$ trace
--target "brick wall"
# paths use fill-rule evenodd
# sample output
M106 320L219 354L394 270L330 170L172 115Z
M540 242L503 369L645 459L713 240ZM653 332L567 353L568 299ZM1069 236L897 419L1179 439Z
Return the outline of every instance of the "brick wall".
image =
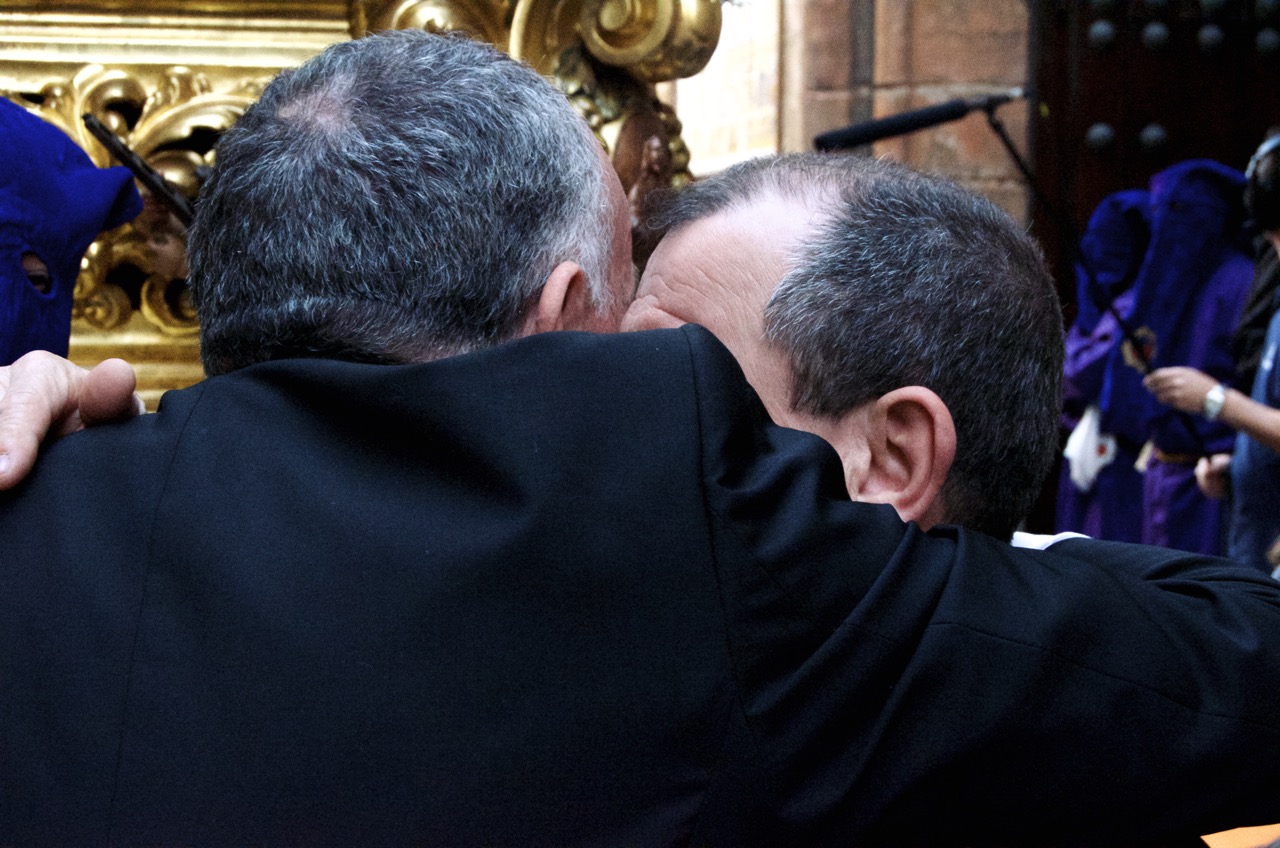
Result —
M725 27L718 50L703 73L663 90L683 119L694 174L707 174L741 159L764 152L811 150L814 136L824 131L956 98L987 94L1025 85L1028 19L1025 0L741 0L725 7ZM1026 219L1028 200L1022 179L980 111L954 123L877 143L872 152L950 177L994 200L1020 220ZM1021 151L1026 152L1026 104L1015 101L996 112Z
M809 150L814 136L823 131L961 97L986 94L1024 85L1027 66L1028 17L1025 0L783 0L781 147L785 150ZM953 123L877 143L873 153L900 160L920 169L944 174L993 199L1020 220L1026 217L1028 204L1023 180L980 111ZM1000 108L997 114L1025 156L1027 106L1018 101Z

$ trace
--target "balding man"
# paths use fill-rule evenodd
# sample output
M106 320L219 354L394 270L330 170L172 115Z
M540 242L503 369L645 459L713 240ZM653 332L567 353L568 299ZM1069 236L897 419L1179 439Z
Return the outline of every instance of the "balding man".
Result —
M562 97L525 67L470 41L398 32L336 46L273 83L222 143L191 234L191 280L210 380L166 396L157 414L59 439L26 481L0 501L0 841L22 844L693 844L704 845L1155 842L1280 817L1272 776L1280 750L1280 586L1220 561L1112 546L1103 565L1067 553L1016 550L985 533L905 525L890 507L850 502L844 468L825 441L772 423L728 351L701 327L606 335L551 330L616 328L630 289L625 199L595 144Z
M892 163L811 153L746 162L678 192L652 224L667 232L649 262L622 328L632 330L696 323L708 328L733 352L776 422L819 434L841 452L849 493L856 500L892 504L903 518L928 526L952 522L1008 540L1031 507L1057 448L1057 417L1063 356L1062 323L1056 292L1035 243L997 207L947 181L924 176Z

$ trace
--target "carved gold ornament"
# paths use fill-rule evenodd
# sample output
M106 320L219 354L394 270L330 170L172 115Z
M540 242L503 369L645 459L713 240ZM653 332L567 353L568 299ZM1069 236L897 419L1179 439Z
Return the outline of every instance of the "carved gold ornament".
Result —
M211 164L214 143L258 96L267 78L241 79L233 92L215 92L205 75L183 66L171 67L148 78L93 63L80 69L69 81L46 84L35 96L9 95L74 138L98 166L118 164L85 127L80 117L87 113L94 115L186 196L194 198L199 188L199 172ZM73 318L101 331L123 327L137 316L165 335L194 335L198 326L186 292L185 231L162 204L147 196L145 211L139 218L100 237L85 255L76 285Z
M431 32L461 31L506 51L511 24L512 5L504 0L489 2L461 2L446 0L351 0L348 13L351 37L358 38L375 31L421 28Z

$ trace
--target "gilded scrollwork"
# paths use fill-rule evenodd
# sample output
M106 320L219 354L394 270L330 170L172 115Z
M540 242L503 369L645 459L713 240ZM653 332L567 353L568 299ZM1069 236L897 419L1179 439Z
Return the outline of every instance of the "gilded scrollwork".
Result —
M650 196L658 189L685 184L693 178L688 169L690 155L681 135L681 125L673 109L657 98L651 86L643 85L619 69L603 67L589 57L580 45L562 51L554 68L553 78L611 155L611 160L631 203L633 227L633 260L642 268L656 244L656 235L643 225Z
M94 242L83 257L74 292L73 319L83 320L93 327L103 329L118 327L127 322L133 310L128 293L120 285L106 285L104 281L113 269L126 266L137 267L147 260L142 240L126 226L109 232Z
M108 152L85 128L80 116L92 113L181 192L191 198L197 194L202 170L211 164L214 142L259 95L266 78L252 77L234 83L229 90L215 91L205 75L188 67L176 66L147 73L92 64L81 68L69 81L48 83L38 92L9 96L71 135L99 166L114 164ZM185 234L181 225L161 202L147 195L144 211L136 220L98 238L84 258L76 286L72 318L100 331L126 326L137 316L167 336L194 335L198 325L186 289Z
M352 37L358 38L375 31L420 28L432 32L461 31L506 50L511 8L508 0L405 0L351 0L349 10L349 24Z
M508 46L510 55L527 63L545 76L554 76L562 53L581 43L578 28L585 0L517 0L513 15Z
M690 76L706 66L718 42L721 24L720 0L517 0L511 26L509 52L546 74L551 74L561 52L579 42L603 65L622 69L642 82L653 83Z
M71 79L47 84L33 97L13 97L41 117L59 127L77 142L98 166L112 165L109 154L92 137L82 123L80 115L94 113L113 132L120 135L128 132L128 115L138 115L146 98L145 88L137 78L123 70L93 64L82 67Z
M586 0L581 11L579 26L584 45L593 57L604 64L623 68L639 79L652 83L691 76L706 66L717 44L721 26L721 8L719 0Z

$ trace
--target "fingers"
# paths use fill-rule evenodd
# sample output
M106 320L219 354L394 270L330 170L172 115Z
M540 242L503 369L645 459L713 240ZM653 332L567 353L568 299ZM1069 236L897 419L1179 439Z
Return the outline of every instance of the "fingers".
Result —
M58 356L37 350L24 356L9 367L0 367L0 490L11 488L27 475L34 464L40 444L47 435L66 435L87 425L128 418L141 412L141 401L134 393L136 380L132 367L120 360L108 360L87 371Z
M1143 385L1151 392L1158 395L1162 387L1168 384L1168 369L1156 369L1147 374L1143 379Z
M1157 394L1162 391L1168 391L1179 382L1185 369L1168 367L1154 370L1143 378L1143 384L1151 391Z
M10 366L0 368L0 490L10 488L25 477L34 463L39 444L52 427L57 427L58 432L68 432L79 427L79 419L76 413L76 391L86 372L62 358L43 351L36 351L25 355Z
M1143 385L1162 403L1168 404L1172 402L1174 393L1179 381L1179 376L1176 369L1170 368L1164 368L1153 371L1143 378Z
M1227 494L1230 454L1216 454L1210 457L1201 457L1195 468L1194 475L1197 483L1202 492L1209 498L1217 500L1223 499Z
M1198 413L1202 410L1205 394L1217 383L1215 379L1193 368L1177 366L1157 369L1146 376L1143 381L1144 386L1162 403L1190 413Z
M138 415L143 411L141 398L134 393L136 386L136 375L129 364L119 359L107 359L89 371L80 398L80 416L85 426L125 419Z
M0 490L10 488L26 476L34 462L40 440L49 427L52 419L48 406L38 394L28 391L19 391L12 393L6 393L0 415Z

